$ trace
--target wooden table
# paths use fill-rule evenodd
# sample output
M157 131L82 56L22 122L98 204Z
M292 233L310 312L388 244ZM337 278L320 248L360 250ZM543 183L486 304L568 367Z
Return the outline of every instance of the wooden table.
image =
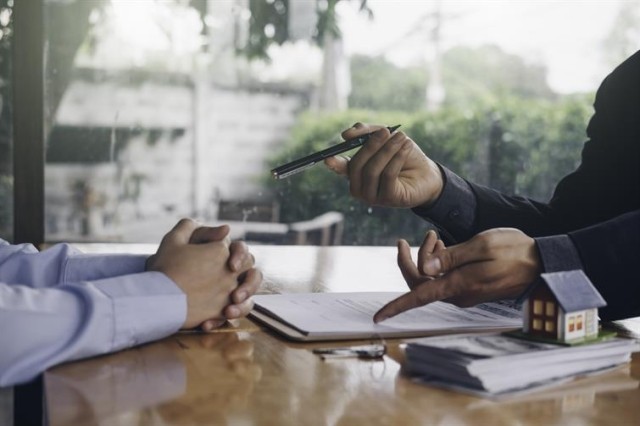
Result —
M475 424L480 425L558 425L573 424L640 425L640 354L636 354L630 366L593 378L580 380L524 398L498 402L416 384L401 374L401 341L388 341L389 353L381 362L350 359L323 361L310 352L310 348L327 345L290 343L245 319L210 334L177 334L161 341L114 354L58 366L45 374L46 400L50 425L154 425L419 425ZM264 292L384 290L404 290L404 283L395 264L395 247L321 247L257 246L252 249L265 275ZM640 318L617 324L628 334L640 338ZM84 245L85 251L105 251L101 248Z

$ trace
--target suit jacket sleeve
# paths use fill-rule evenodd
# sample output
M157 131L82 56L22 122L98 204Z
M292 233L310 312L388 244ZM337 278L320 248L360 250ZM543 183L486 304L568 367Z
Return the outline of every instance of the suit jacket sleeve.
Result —
M640 251L640 209L595 225L565 234L535 238L544 272L550 272L583 269L587 275L607 302L607 306L600 309L600 316L607 320L614 320L636 316L640 316L640 281L638 277L637 258Z
M432 206L415 208L414 212L426 218L445 231L444 235L448 242L464 241L482 230L498 227L515 227L534 237L566 233L592 225L640 208L640 112L640 50L608 75L598 91L594 105L595 112L587 128L588 141L584 145L581 165L559 182L550 201L545 203L522 197L507 195L486 187L466 181L443 167L445 183L441 196Z

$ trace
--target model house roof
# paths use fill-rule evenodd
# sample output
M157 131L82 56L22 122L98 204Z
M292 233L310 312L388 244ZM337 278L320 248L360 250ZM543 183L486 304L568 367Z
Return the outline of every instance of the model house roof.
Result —
M573 270L541 274L541 279L535 282L530 289L532 292L540 283L545 283L556 298L559 304L565 312L572 312L592 308L598 308L606 305L606 302L582 270Z

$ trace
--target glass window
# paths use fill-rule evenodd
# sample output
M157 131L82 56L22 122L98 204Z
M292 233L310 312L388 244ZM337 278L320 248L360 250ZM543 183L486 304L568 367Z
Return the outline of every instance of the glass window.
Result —
M553 317L555 314L555 303L553 302L547 302L545 303L546 311L546 316Z
M12 125L13 118L12 111L12 71L11 49L12 41L12 10L13 2L9 0L0 0L0 238L7 240L12 240L13 230L13 206Z
M583 315L578 315L576 321L576 329L578 330L582 330L583 328Z
M533 329L536 330L542 330L542 321L538 319L534 319L533 322Z
M568 319L568 331L571 332L575 331L575 318L574 316L570 316Z
M578 164L595 89L609 70L637 48L637 24L625 19L638 4L631 2L460 2L396 0L339 1L329 10L326 1L154 0L44 0L46 7L47 68L45 73L47 125L46 180L46 239L51 240L153 242L180 217L189 216L208 223L230 222L233 236L266 243L393 245L400 235L418 245L429 225L405 210L371 207L351 198L345 181L319 165L284 180L272 180L269 169L339 141L339 132L358 121L398 125L437 161L465 177L509 193L548 199L557 180ZM565 16L571 16L572 30L568 35ZM335 21L340 31L322 25ZM318 19L318 14L335 14L328 19Z
M545 321L545 331L548 332L554 332L555 330L555 323L552 321Z
M543 302L539 300L534 300L533 305L533 313L536 315L542 315L543 311Z

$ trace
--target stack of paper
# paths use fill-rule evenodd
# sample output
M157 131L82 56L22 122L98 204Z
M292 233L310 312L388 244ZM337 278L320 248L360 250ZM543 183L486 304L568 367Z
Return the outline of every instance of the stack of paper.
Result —
M358 292L354 293L306 293L259 295L254 296L255 308L251 313L251 317L291 339L307 341L415 337L456 332L507 330L518 328L522 323L522 317L518 307L506 302L488 303L469 308L461 308L442 302L436 302L404 313L378 324L373 323L373 315L384 305L402 294L391 292Z
M633 340L617 338L597 343L574 346L566 346L530 341L495 333L490 334L456 335L426 338L408 344L406 350L406 363L404 367L406 372L424 382L481 395L495 396L530 390L569 380L578 376L594 374L628 362L632 352L640 350L640 345Z

